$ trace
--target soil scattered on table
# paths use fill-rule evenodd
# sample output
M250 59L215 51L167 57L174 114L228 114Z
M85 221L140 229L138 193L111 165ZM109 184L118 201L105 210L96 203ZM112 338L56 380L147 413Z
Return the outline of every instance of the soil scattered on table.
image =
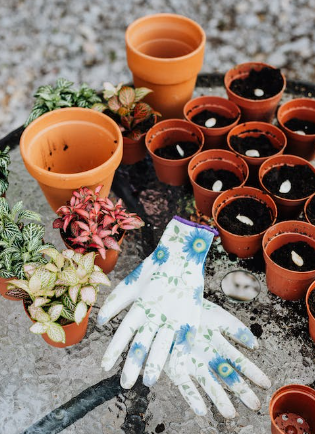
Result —
M305 135L310 135L315 134L315 122L304 120L297 118L292 118L284 124L287 128L294 132L296 132L300 131L305 133Z
M278 249L271 253L270 258L278 265L289 270L302 272L314 270L315 268L315 249L304 241L298 241L296 242L288 243L282 246ZM303 265L299 266L293 261L292 256L292 252L294 252L300 256L303 261Z
M196 153L200 147L197 143L188 141L180 141L173 144L155 150L154 153L158 156L165 159L177 160L189 157ZM180 149L182 150L183 154L182 156Z
M264 134L260 134L255 136L250 135L243 137L240 135L235 135L231 136L230 142L234 150L243 155L247 155L247 152L251 150L256 150L260 154L256 157L267 157L276 154L279 150L278 148L274 147L270 139ZM256 129L257 130L249 130L241 134L260 133L260 131Z
M212 128L219 128L224 127L231 124L236 121L237 118L229 118L212 111L207 110L203 110L197 114L192 117L191 121L198 125L205 127L208 127L205 125L207 120L211 119L215 119L215 123Z
M306 209L307 215L308 218L313 225L315 225L315 195L309 203Z
M245 98L256 100L266 99L271 97L279 93L283 86L283 79L281 75L280 69L276 69L268 67L263 67L260 71L256 71L253 69L250 70L249 74L246 78L242 79L236 79L231 82L230 89L232 91L236 94ZM257 90L262 90L263 94L261 95Z
M233 172L226 170L220 170L208 169L199 173L196 178L196 182L201 186L209 190L212 190L213 184L217 181L222 181L222 186L221 191L227 190L240 185L241 181Z

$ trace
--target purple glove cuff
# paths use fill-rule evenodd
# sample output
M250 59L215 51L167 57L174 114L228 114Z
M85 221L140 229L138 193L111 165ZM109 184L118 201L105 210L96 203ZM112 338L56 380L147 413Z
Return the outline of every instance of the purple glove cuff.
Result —
M189 221L183 218L178 216L174 216L173 218L178 221L187 225L198 228L203 229L205 229L212 233L216 236L220 235L219 234L218 230L214 228L204 225L199 224L191 221Z

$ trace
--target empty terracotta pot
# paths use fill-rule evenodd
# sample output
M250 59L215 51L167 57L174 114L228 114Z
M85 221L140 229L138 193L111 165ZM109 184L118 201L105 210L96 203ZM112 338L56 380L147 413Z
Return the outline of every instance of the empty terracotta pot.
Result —
M134 164L138 162L143 160L145 158L147 151L145 144L145 135L144 135L138 140L133 140L127 137L123 137L123 156L121 162L122 164L131 165L129 164Z
M315 192L313 195L309 197L307 201L305 203L304 210L304 214L307 221L311 224L315 225L315 214L314 210L315 206ZM310 209L312 203L312 213Z
M256 62L247 62L236 66L227 72L224 78L224 82L228 98L240 107L242 114L241 121L254 121L254 120L266 122L271 122L278 104L280 101L286 85L285 75L281 74L283 79L283 86L280 92L271 98L255 100L242 97L231 91L230 86L233 80L238 79L243 79L247 77L252 69L259 71L264 67L275 68L272 66L264 63Z
M143 17L136 20L128 27L125 36L127 59L128 65L133 74L133 80L135 87L146 86L154 91L144 99L156 110L162 114L163 118L181 118L184 105L190 99L195 86L197 75L201 68L203 63L206 36L201 26L189 18L175 14L157 14Z
M122 158L123 142L122 136L118 126L111 118L94 110L75 107L77 108L65 108L52 111L43 115L31 123L23 132L20 143L20 150L25 165L28 171L38 182L51 208L55 211L70 199L73 191L83 185L94 190L98 185L103 184L101 197L107 196L111 187L114 174Z
M294 271L281 267L272 260L270 256L274 251L286 244L294 242L303 241L308 243L311 247L315 248L315 227L308 223L300 221L291 220L278 223L268 229L263 238L263 254L266 266L266 282L269 291L283 299L288 300L297 300L304 298L308 287L315 279L315 263L314 270L305 272Z
M315 174L315 168L306 160L296 156L292 155L283 155L275 156L268 159L260 166L259 171L259 181L262 188L272 196L277 205L279 218L284 219L293 219L298 217L301 212L306 201L309 196L297 199L289 199L279 196L267 189L264 183L264 177L271 169L275 168L279 168L283 165L287 165L291 166L298 165L308 165Z
M210 217L212 214L212 207L214 200L223 192L221 191L216 192L203 187L196 182L197 177L202 171L210 169L217 170L226 170L235 174L240 180L239 186L243 186L247 180L248 176L248 167L245 161L240 157L234 153L224 150L215 149L211 150L203 151L193 157L188 166L188 173L193 189L196 205L197 208L204 214Z
M228 132L239 122L241 114L240 110L236 104L224 98L212 96L202 96L193 99L187 102L184 108L184 115L187 120L194 123L192 118L203 111L206 110L228 118L235 119L231 124L223 127L213 127L209 128L196 124L200 128L204 135L205 141L204 149L227 148L226 139Z
M282 387L275 392L271 398L269 406L269 410L271 421L271 434L277 434L294 433L298 434L311 433L315 432L315 420L314 416L315 412L315 390L310 387L298 384L291 384ZM281 430L278 425L283 425Z
M271 197L262 191L256 188L243 186L244 187L238 187L225 191L218 196L213 203L212 212L213 217L221 238L222 244L226 252L234 254L240 258L246 258L251 257L261 249L263 236L266 230L262 232L252 235L236 235L221 227L218 221L219 214L226 205L237 199L244 198L250 198L255 199L267 205L271 214L271 224L275 223L277 216L277 209L275 204Z
M315 280L310 286L308 289L306 296L306 303L309 320L309 331L310 335L314 342L315 342L315 318L313 314L311 312L309 304L309 299L311 294L315 289Z
M176 119L170 119L158 123L149 130L146 136L146 146L152 158L155 171L159 181L175 186L179 186L185 184L188 179L188 165L193 156L202 150L204 142L204 138L200 129L196 126L188 121ZM196 143L199 148L196 153L188 157L177 160L166 159L158 156L153 152L157 149L165 147L181 141L188 141Z
M315 123L315 100L307 98L298 98L287 102L280 106L277 114L277 118L280 126L284 132L288 140L287 151L288 153L302 157L311 161L315 153L315 134L302 135L295 132L285 126L286 122L293 118L297 118L306 121L310 121Z

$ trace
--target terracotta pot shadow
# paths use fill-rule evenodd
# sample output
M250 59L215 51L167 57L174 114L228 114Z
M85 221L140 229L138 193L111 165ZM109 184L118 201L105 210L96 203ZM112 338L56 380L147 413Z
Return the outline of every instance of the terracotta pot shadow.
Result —
M307 201L305 202L304 211L304 215L308 223L315 225L315 214L311 214L309 210L309 207L311 203L315 205L315 192L313 195L309 197Z
M315 280L310 286L308 289L306 296L306 303L309 321L309 333L313 341L315 342L315 318L310 309L309 303L309 299L311 294L315 289Z

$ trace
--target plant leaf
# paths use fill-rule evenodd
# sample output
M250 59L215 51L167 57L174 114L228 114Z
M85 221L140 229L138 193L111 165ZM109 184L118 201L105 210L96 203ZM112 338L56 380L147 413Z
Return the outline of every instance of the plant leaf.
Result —
M134 102L138 102L142 99L147 95L152 92L153 92L152 90L145 87L135 88L135 98Z
M79 293L80 287L80 285L76 285L69 288L69 294L71 301L75 304L77 302L77 298Z
M55 304L49 308L48 313L51 319L52 322L57 321L60 316L63 309L63 305L61 304Z
M131 107L134 102L136 95L135 90L131 87L127 86L123 86L119 92L119 100L122 105L129 107Z
M87 306L85 302L81 301L80 301L76 307L74 313L74 317L76 324L80 324L85 317L87 313Z
M94 266L95 254L95 252L91 252L82 256L82 257L80 260L79 264L83 266L86 272L86 274L91 274L93 270Z
M115 113L118 112L118 111L121 106L120 102L119 101L117 96L112 96L108 101L108 107L111 111Z
M80 293L82 301L83 301L88 305L92 305L95 303L97 294L95 288L92 286L86 286L81 289Z
M89 283L92 284L101 284L106 286L110 286L110 284L111 284L109 279L105 274L103 271L93 271L89 279Z
M151 109L151 108L147 103L141 102L139 103L137 103L134 109L134 118L137 119L145 119L152 114Z
M65 343L66 339L65 332L61 325L58 324L53 322L51 322L48 324L47 333L48 337L53 341L56 342L60 342Z
M42 323L40 322L36 322L30 327L30 331L35 334L41 334L46 333L48 327L47 324Z

